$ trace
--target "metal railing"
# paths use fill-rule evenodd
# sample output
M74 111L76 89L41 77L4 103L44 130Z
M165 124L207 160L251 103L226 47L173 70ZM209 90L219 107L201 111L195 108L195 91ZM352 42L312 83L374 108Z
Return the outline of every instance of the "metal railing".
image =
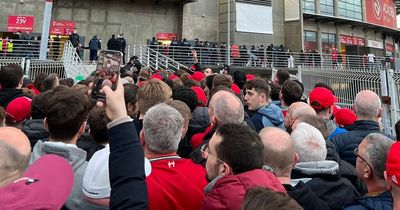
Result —
M377 56L369 62L368 56L347 55L335 54L337 53L328 54L313 52L308 52L304 53L296 52L268 51L265 49L231 49L230 59L231 61L230 65L235 66L285 68L291 68L295 69L299 67L308 68L313 68L322 69L326 68L343 69L381 69L386 67L388 62L387 58ZM228 50L224 48L188 47L190 46L171 46L149 45L148 47L154 51L159 53L180 63L188 65L193 63L192 53L191 50L194 49L197 53L197 58L202 65L211 66L225 64L227 63L227 54Z
M62 58L62 62L65 68L66 76L66 77L75 79L75 78L79 76L83 76L85 78L89 76L91 72L90 70L87 70L83 64L81 59L78 54L76 50L72 45L70 41L66 41L64 45L64 49Z
M12 58L6 57L8 58L1 58L0 56L0 69L3 66L10 64L17 64L21 66L23 70L24 68L25 70L25 63L26 59L24 58Z
M128 51L127 56L129 61L129 57L133 56L137 56L143 65L150 67L154 70L161 69L169 69L174 70L183 69L187 70L189 68L188 67L177 60L175 59L177 58L170 57L156 50L143 45L138 44L128 45Z
M385 102L383 105L382 124L385 132L387 133L394 134L393 128L397 121L397 117L400 112L398 94L400 91L400 72L395 73L393 70L383 69L362 69L354 70L334 69L336 68L321 70L310 68L298 68L297 78L304 84L305 94L307 97L317 83L323 83L329 85L333 90L338 100L337 106L338 105L342 107L352 108L357 93L363 90L370 90L375 92L383 99L387 96L391 95L392 103L390 104ZM389 75L391 71L393 75Z
M40 40L20 40L4 39L0 41L0 57L7 58L13 58L22 57L28 59L39 59L40 51ZM47 60L61 60L64 45L64 41L49 41L47 51Z
M65 69L63 64L61 61L43 60L27 60L26 63L26 71L28 74L28 78L32 80L33 81L39 73L44 73L48 75L52 74L56 74L61 78L65 78L67 77Z

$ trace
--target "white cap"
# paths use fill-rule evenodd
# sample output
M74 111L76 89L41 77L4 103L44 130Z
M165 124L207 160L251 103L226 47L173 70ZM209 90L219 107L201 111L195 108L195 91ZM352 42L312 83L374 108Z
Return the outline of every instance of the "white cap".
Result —
M103 149L98 151L93 155L88 164L83 180L82 191L86 197L96 199L109 198L111 190L109 178L109 153L110 155L109 145L105 145L107 146ZM151 165L148 159L146 157L144 163L145 172L146 176L150 175L151 171Z

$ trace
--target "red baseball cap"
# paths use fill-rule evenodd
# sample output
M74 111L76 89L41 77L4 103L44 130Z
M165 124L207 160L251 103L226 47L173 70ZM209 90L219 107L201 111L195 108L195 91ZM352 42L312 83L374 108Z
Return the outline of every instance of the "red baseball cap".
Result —
M206 76L203 72L197 71L192 74L192 79L196 81L201 82Z
M235 92L236 94L240 94L241 92L241 88L240 90L239 86L234 83L231 85L231 90Z
M331 107L336 102L336 98L330 90L322 87L315 87L310 93L309 98L309 102L311 106L315 109L325 109Z
M251 74L247 74L246 77L246 81L250 81L254 79L255 79L255 75Z
M7 106L5 110L6 112L6 121L9 122L17 123L23 121L29 117L31 112L31 99L26 97L18 97L11 101Z
M22 210L27 209L43 209L47 210L54 209L59 209L63 206L70 194L73 186L74 174L72 168L67 160L56 155L44 155L36 161L23 173L22 177L16 180L12 183L0 189L0 205L2 209Z
M395 142L391 147L387 156L386 167L386 171L388 179L389 179L398 186L400 187L400 142Z
M351 110L347 108L342 108L340 109L336 109L338 110L334 111L334 116L337 124L341 126L348 126L354 124L354 123L357 119L357 117L355 113Z

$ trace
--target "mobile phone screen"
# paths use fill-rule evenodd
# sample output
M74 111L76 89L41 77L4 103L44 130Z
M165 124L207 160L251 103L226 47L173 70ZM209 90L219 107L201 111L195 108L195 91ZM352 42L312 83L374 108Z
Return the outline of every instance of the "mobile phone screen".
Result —
M104 50L100 52L98 62L96 69L96 74L94 83L92 91L92 97L94 100L105 101L105 95L100 93L100 90L106 85L115 90L116 88L116 84L118 80L120 69L122 61L122 53L118 51Z

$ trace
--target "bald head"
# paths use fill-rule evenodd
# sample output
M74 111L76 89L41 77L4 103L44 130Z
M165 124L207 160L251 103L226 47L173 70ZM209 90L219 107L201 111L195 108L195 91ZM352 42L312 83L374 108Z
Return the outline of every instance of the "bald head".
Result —
M22 155L27 157L29 158L31 150L30 142L27 136L19 129L12 127L1 127L0 130L0 141L8 144L12 147Z
M289 128L293 123L295 121L299 118L305 115L316 115L316 113L314 109L308 104L303 102L296 102L289 106L287 114L284 121L286 129L287 128Z
M19 178L28 165L30 156L31 149L29 140L25 134L20 130L16 128L12 127L1 127L0 130L0 187L4 186Z
M381 115L382 110L381 105L381 101L379 97L375 92L368 90L364 90L359 92L356 96L356 98L354 104L354 110L357 116L358 121L359 120L371 120L378 121L378 119Z
M259 134L263 143L265 153L264 164L269 166L273 168L275 173L279 177L289 177L293 166L296 160L295 159L296 155L295 154L294 145L291 136L285 131L281 129L273 127L269 127L261 130Z
M210 119L216 123L220 126L224 124L229 123L239 124L243 122L244 118L244 110L243 105L238 97L231 93L227 91L222 90L214 94L209 104L209 111Z

